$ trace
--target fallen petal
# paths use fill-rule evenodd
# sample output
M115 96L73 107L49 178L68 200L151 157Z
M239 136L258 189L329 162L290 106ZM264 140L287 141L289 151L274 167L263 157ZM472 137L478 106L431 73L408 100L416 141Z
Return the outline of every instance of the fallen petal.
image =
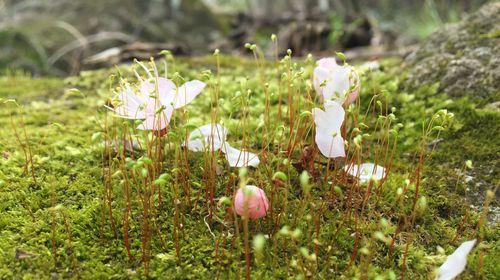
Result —
M195 152L203 151L207 148L212 151L216 151L220 149L222 145L226 140L227 133L228 133L227 129L219 124L207 124L196 129L191 132L186 143L187 148L192 151L197 151Z
M346 165L344 168L345 172L354 177L358 178L361 183L369 182L368 181L373 177L376 181L380 180L384 177L386 172L384 167L377 165L372 164L374 163L364 163L360 165L355 164L353 165Z
M470 252L473 248L476 242L476 239L468 241L461 244L452 254L448 256L446 260L440 268L439 267L438 276L435 278L438 280L449 280L453 279L463 272L466 266L467 262L467 257Z
M249 152L245 150L239 150L230 146L226 141L222 146L222 150L225 154L226 159L231 167L240 167L251 166L255 167L261 162L256 154Z

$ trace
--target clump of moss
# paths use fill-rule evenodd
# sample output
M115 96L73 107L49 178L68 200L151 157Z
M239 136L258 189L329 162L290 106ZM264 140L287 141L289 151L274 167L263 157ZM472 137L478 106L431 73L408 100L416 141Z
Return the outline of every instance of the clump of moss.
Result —
M258 222L250 226L251 233L270 231L275 234L261 260L252 264L252 276L266 278L309 277L312 270L320 277L384 277L389 280L400 274L400 262L408 239L412 234L416 240L408 247L407 278L426 279L444 257L437 252L436 246L443 246L447 253L452 251L460 241L475 234L477 221L481 218L480 209L470 208L468 203L481 206L482 196L472 202L464 199L463 194L471 194L471 182L483 182L484 191L496 183L498 159L498 112L477 108L465 99L451 100L440 92L438 85L422 86L413 90L403 90L399 59L382 61L382 70L364 74L360 108L367 108L371 98L377 95L389 108L394 107L398 119L404 126L399 135L393 173L380 190L379 199L370 204L369 219L358 224L352 219L344 219L342 201L350 195L359 195L345 186L331 186L321 179L311 180L311 196L318 202L327 201L322 219L317 220L320 203L303 208L303 193L299 183L300 172L293 166L303 151L294 153L289 161L280 153L268 157L267 167L250 172L250 177L270 190L276 188L276 198L287 203L278 205L287 209L280 228L270 228L270 223ZM111 278L140 278L144 276L140 258L140 211L133 212L130 232L135 259L130 260L124 248L122 231L113 229L105 204L105 174L100 143L91 136L103 131L104 110L102 106L110 96L109 74L118 75L114 69L82 73L65 81L49 78L33 78L21 75L0 78L0 96L3 100L15 98L22 108L8 102L0 105L0 211L0 275L5 278L18 277L47 279L52 277ZM233 278L241 275L245 264L231 225L224 223L226 208L217 208L214 215L219 218L210 223L205 221L203 161L188 155L188 162L193 171L190 175L193 209L181 203L181 259L177 258L171 233L174 229L171 219L175 213L171 203L165 203L158 209L159 237L152 240L152 256L149 275L154 278ZM220 74L220 114L230 116L226 120L232 139L240 139L243 133L239 128L239 120L248 114L248 130L253 132L250 148L259 149L262 143L263 120L260 116L265 107L260 77L280 77L273 63L259 64L252 60L222 56ZM418 214L412 231L403 233L394 246L395 257L391 262L386 258L389 248L385 239L396 232L400 215L411 213L410 205L402 204L399 192L415 165L416 144L422 133L422 122L444 107L455 114L455 125L428 149L435 149L433 161L425 166L421 191L428 201L419 203ZM494 261L498 255L498 228L494 225L484 227L482 251L472 256L467 276L495 276L497 268ZM207 77L199 72L208 68L213 74L218 70L212 57L176 60L170 71L180 72L187 78ZM211 109L210 96L202 96L190 106L198 115L186 112L190 124L199 125L204 124ZM231 190L237 183L237 171L229 170L217 183L217 197L231 196ZM116 221L122 221L123 189L115 185L112 205ZM32 148L35 172L36 182L24 171L25 157L21 149L28 145ZM362 236L359 257L351 264L350 257L355 241L353 234L358 229ZM270 82L270 104L277 115L279 84ZM294 61L296 69L308 77L312 69L311 61ZM465 170L474 179L465 184L461 172L466 160L472 160L474 168ZM238 110L241 94L251 90L248 96L248 111ZM13 132L12 123L27 131L20 144ZM274 171L283 171L289 180L280 181L272 180ZM305 78L293 84L303 92L308 92ZM122 76L133 76L128 65L118 68ZM164 190L165 201L173 201L174 195L169 188ZM176 161L168 159L165 172L173 172L170 168ZM311 265L313 251L321 265ZM321 223L320 235L316 235L316 223ZM482 261L482 272L476 269ZM310 141L310 134L303 140Z

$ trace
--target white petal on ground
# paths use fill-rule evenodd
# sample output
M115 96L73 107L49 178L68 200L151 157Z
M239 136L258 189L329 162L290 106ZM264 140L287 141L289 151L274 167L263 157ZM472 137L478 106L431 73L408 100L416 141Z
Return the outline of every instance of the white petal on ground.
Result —
M385 168L381 166L373 164L374 163L364 163L359 166L357 164L351 165L347 165L343 168L347 173L354 177L358 177L359 175L359 181L362 183L368 182L372 177L377 180L381 180L385 175Z
M467 262L467 257L470 252L473 248L476 242L476 239L468 241L461 244L452 254L448 256L446 260L443 264L439 269L438 276L435 278L438 280L449 280L453 279L463 272L466 266Z
M222 150L225 154L225 156L228 162L231 167L238 167L251 166L256 167L260 162L260 161L257 155L253 153L249 152L245 150L239 150L230 146L227 142L222 146Z
M199 95L206 85L206 84L198 80L195 80L187 82L178 88L175 94L174 101L174 108L177 109L182 107L188 104L193 101L196 96Z
M372 61L368 61L362 64L359 68L359 69L361 72L374 71L379 69L380 68L380 64L377 59Z
M228 133L227 129L219 124L207 124L196 129L191 132L188 138L186 147L190 150L198 152L203 151L207 148L212 151L216 151L220 149L223 144L226 140L226 137Z

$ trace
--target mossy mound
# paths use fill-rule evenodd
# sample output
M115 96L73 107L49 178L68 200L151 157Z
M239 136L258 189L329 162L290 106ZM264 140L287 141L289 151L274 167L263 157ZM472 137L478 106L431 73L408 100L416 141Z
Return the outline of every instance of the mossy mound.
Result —
M287 196L289 205L276 232L284 225L292 225L291 231L300 229L296 239L273 237L272 223L265 219L251 224L250 236L262 233L270 235L261 258L252 256L252 277L266 279L302 278L315 277L322 279L369 278L396 279L401 272L401 261L409 238L413 235L414 240L408 250L406 275L410 279L428 279L445 258L435 247L442 246L448 255L464 240L481 236L481 244L471 255L464 279L484 278L493 280L498 274L497 260L500 256L498 224L488 224L478 233L477 224L481 216L481 208L471 208L463 193L476 191L465 175L472 176L484 182L483 190L498 184L498 133L500 114L497 110L479 109L466 98L451 99L439 90L437 84L421 86L413 90L403 90L400 60L381 61L381 70L364 73L360 107L365 109L376 95L383 96L389 108L393 106L398 119L404 126L400 133L390 178L380 190L379 199L370 204L367 213L370 218L356 225L354 219L343 219L342 196L350 192L349 188L340 189L322 217L320 234L316 233L317 208L305 205L297 171L283 165L285 157L281 150L269 156L268 163L250 171L250 176L268 191L273 191L272 175L274 171L285 171L290 178L289 182L277 188L277 198ZM0 279L46 279L69 278L94 279L143 279L145 273L141 262L141 211L136 200L129 228L133 260L127 256L121 230L124 210L122 187L114 185L112 206L117 230L113 231L106 205L105 170L99 143L92 139L96 132L104 132L103 124L107 110L103 106L111 94L108 76L116 73L115 68L81 73L66 80L47 78L38 79L19 74L0 77L0 212ZM204 202L204 178L200 175L204 160L198 155L189 154L194 208L188 207L182 199L180 213L182 225L179 238L181 257L178 261L174 247L172 190L167 186L162 190L166 200L158 211L160 238L154 238L151 244L150 278L203 279L243 277L245 264L242 246L224 209L218 209L214 223L206 221L207 212ZM220 89L221 105L220 112L231 132L232 140L243 134L236 124L244 114L250 116L248 126L252 134L251 148L257 149L261 146L263 99L260 82L261 70L269 77L275 77L277 72L273 63L258 64L251 60L221 56ZM409 206L397 199L397 192L415 168L414 156L422 133L422 124L437 111L446 108L457 116L455 123L435 146L434 156L424 168L421 193L427 197L427 205L419 209L414 228L403 232L396 242L392 261L387 258L388 244L372 236L375 230L388 237L395 233L400 213L409 213ZM214 57L177 59L172 69L191 79L205 77L199 74L207 69L216 72ZM209 94L204 94L189 106L189 123L200 125L206 123L211 107ZM216 197L231 196L239 171L228 169L217 180ZM320 204L333 187L319 179L313 182L311 197ZM248 112L235 111L243 85L253 89ZM361 253L350 263L357 227L363 235ZM24 167L26 160L22 151L30 144L36 179ZM298 87L304 85L312 70L313 62L295 61L306 74ZM465 160L472 160L474 168L462 172ZM317 251L317 265L309 261L310 253ZM278 97L274 95L270 101L272 110L276 110ZM120 66L122 75L131 75L129 66ZM168 159L165 172L172 172L172 160ZM310 137L303 137L303 145L313 145ZM473 203L480 206L484 200L481 194ZM269 89L276 90L276 82L270 78ZM22 108L7 100L15 98ZM182 119L176 115L173 122L179 123ZM369 141L366 150L377 144ZM326 167L317 165L323 173ZM300 156L294 153L293 162Z
M451 24L432 34L422 46L405 60L409 68L407 84L410 88L414 89L423 85L439 83L439 90L455 98L467 96L483 105L499 100L500 96L500 16L500 2L495 2L486 5L457 24Z

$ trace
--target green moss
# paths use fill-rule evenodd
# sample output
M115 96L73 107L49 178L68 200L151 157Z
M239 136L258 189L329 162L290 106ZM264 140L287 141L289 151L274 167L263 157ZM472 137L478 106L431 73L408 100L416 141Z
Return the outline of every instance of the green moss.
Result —
M0 104L0 181L0 246L0 278L50 279L55 277L93 279L140 279L144 273L140 260L140 201L135 200L130 231L135 261L129 261L123 245L123 234L117 229L117 239L102 204L103 188L103 170L100 148L90 139L95 132L103 131L104 103L110 96L108 78L116 70L110 69L82 73L65 81L55 78L33 78L21 75L0 77L0 99L17 99L22 109L9 102ZM269 190L274 187L269 179L278 169L290 177L290 184L277 190L277 198L288 196L287 212L281 224L301 229L301 237L293 241L288 237L278 237L276 244L269 244L263 261L252 265L252 275L263 279L297 277L303 272L299 266L307 264L300 248L313 252L318 243L320 265L313 269L324 278L356 277L381 275L388 279L400 273L401 258L409 232L396 242L395 260L387 262L388 245L371 237L374 231L380 231L387 236L395 232L400 212L409 213L411 205L398 206L397 189L402 186L414 167L414 155L422 130L421 123L438 110L446 108L455 114L455 123L436 146L433 159L426 165L421 192L428 199L427 208L419 210L413 233L415 240L409 248L407 277L411 279L427 279L444 258L436 252L436 246L441 246L450 254L462 239L474 237L476 224L480 217L479 208L468 209L470 202L479 207L483 200L481 195L470 201L469 193L482 192L498 184L499 112L477 109L466 99L452 100L438 91L438 85L423 86L411 92L406 92L400 82L404 77L399 68L400 60L382 61L382 70L364 74L360 108L367 108L371 98L377 94L390 107L396 107L397 120L405 125L400 133L393 174L380 191L380 198L370 206L370 220L357 226L364 236L359 244L374 253L366 264L361 256L349 267L349 257L354 245L354 220L348 218L342 228L338 225L344 216L340 198L334 198L323 216L321 232L317 238L314 234L316 206L308 206L306 213L311 215L298 220L303 198L298 182L299 171L283 164L283 154L270 155L266 167L251 171L250 177ZM172 236L173 207L167 201L158 210L158 221L164 241L153 238L150 271L151 278L234 278L244 273L244 259L234 237L220 237L230 226L217 221L205 224L203 177L198 167L204 164L196 155L190 155L192 197L202 196L191 200L197 211L182 205L181 262L176 258ZM247 133L252 132L251 149L258 149L262 143L264 96L260 82L261 74L271 80L278 76L272 62L260 68L252 60L230 57L221 57L221 102L220 113L230 131L229 141L239 144L244 131L238 121L246 114L239 108L240 94L250 88ZM482 275L487 278L498 274L498 227L492 224L484 230ZM207 79L201 72L206 69L216 72L213 56L189 59L178 59L170 71L177 71L187 78ZM199 97L190 107L187 122L197 125L206 124L211 106L210 95ZM232 195L225 190L234 188L237 171L226 171L217 182L217 197ZM20 146L29 143L33 153L36 183L24 169L25 158ZM113 188L115 221L121 229L123 190L117 186ZM318 179L313 182L312 195L319 202L331 191L331 186ZM298 77L295 82L302 92L306 92L305 82L312 71L311 62L297 61L297 68L304 66L304 78ZM479 250L475 250L464 279L478 277ZM278 85L273 81L270 86L273 121L277 117ZM273 232L266 221L251 224L251 234ZM465 184L461 172L466 160L472 160L474 168L466 172L475 179ZM121 66L123 76L132 77L129 66ZM164 190L165 201L174 199L170 188ZM382 228L378 221L383 217L389 224ZM216 213L221 220L226 214L223 208ZM460 225L466 212L470 215L465 225ZM22 143L18 143L13 126L18 130ZM304 138L304 145L310 145L310 135ZM369 119L366 124L373 128L375 121ZM345 186L341 186L345 196L350 190ZM292 158L293 163L300 156L298 151ZM207 226L218 236L215 241ZM23 123L29 140L24 138ZM459 237L455 243L451 243L457 233ZM80 94L69 89L80 88ZM172 166L172 160L167 160L166 166ZM303 107L313 106L304 101ZM475 190L475 183L483 184ZM288 265L296 261L297 267ZM173 121L180 124L180 117ZM216 241L218 250L215 257Z

